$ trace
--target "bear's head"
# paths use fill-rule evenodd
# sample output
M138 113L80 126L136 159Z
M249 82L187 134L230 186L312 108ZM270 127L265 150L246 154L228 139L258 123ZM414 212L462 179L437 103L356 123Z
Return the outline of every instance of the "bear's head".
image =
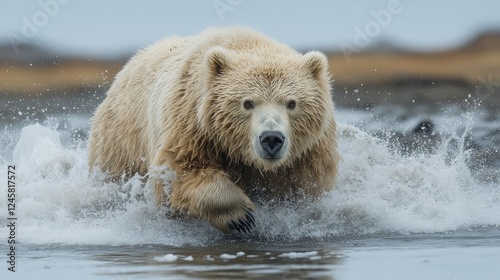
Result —
M284 51L269 50L262 52L243 52L213 46L206 54L207 79L204 86L204 91L199 101L197 116L202 130L208 135L220 151L227 155L231 161L240 161L264 171L274 170L282 166L289 165L298 158L302 157L321 140L329 123L333 118L333 102L331 98L327 58L319 52L310 52L303 55L289 49Z

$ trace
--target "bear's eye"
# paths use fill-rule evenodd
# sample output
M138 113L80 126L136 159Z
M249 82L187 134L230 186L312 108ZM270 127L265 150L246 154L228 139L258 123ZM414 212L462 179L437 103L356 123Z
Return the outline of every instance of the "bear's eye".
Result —
M254 105L252 101L245 101L243 104L243 105L246 110L250 110L254 108Z
M296 108L296 102L292 100L293 101L289 101L287 105L287 109L292 110Z

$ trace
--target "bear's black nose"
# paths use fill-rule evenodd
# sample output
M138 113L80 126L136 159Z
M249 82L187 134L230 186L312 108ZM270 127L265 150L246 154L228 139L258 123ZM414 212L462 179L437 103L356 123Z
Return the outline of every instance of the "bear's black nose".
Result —
M264 131L260 137L260 143L263 150L267 152L268 155L272 158L280 151L282 147L285 140L285 139L284 135L280 132L276 131Z

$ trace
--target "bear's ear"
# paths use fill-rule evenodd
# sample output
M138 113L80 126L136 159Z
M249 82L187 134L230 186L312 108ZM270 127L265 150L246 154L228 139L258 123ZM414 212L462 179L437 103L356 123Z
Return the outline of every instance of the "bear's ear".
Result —
M307 52L304 56L305 65L306 67L315 78L319 80L323 78L328 76L328 61L325 55L320 52L316 51Z
M212 48L208 50L206 57L208 67L212 76L218 76L224 73L225 69L226 71L230 64L230 62L229 55L227 51L227 50L222 47L217 46Z

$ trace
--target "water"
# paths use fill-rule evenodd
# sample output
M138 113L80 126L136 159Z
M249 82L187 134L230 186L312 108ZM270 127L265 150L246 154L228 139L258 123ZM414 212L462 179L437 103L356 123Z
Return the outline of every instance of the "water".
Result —
M57 112L36 120L30 110L15 108L0 135L0 174L7 174L7 165L16 165L16 274L7 271L6 257L8 228L3 225L0 231L2 250L1 279L43 279L88 278L120 279L368 279L500 279L500 157L496 151L500 146L499 113L476 107L447 106L442 108L416 107L411 110L394 106L365 109L337 108L339 146L342 156L337 187L314 204L300 202L279 206L257 205L255 232L248 236L223 235L203 221L166 219L166 209L157 209L153 203L151 187L139 176L117 183L104 182L101 174L88 172L86 146L89 112ZM422 138L409 133L421 120L430 120L435 124L437 134ZM1 184L0 219L5 224L8 218L6 188Z

